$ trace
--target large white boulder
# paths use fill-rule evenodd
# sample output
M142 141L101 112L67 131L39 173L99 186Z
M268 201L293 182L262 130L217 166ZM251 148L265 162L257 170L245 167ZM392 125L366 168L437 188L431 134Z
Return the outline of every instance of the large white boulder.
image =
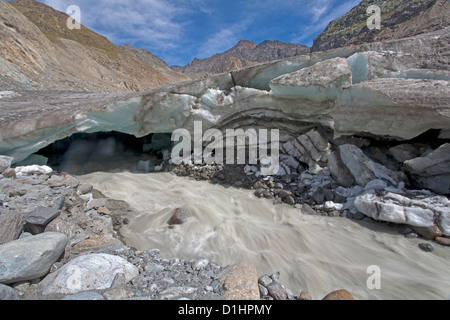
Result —
M69 262L53 274L48 275L40 284L42 295L65 295L74 294L85 291L98 290L105 290L110 288L117 273L123 273L127 282L136 277L139 273L138 269L133 265L124 259L118 256L106 254L87 254L79 257Z
M436 226L441 230L444 235L450 235L450 202L446 197L440 196L426 196L422 195L419 197L410 197L389 192L383 195L378 195L374 190L369 190L356 197L354 204L357 210L376 220L396 223L401 224L405 224L416 227L431 227Z

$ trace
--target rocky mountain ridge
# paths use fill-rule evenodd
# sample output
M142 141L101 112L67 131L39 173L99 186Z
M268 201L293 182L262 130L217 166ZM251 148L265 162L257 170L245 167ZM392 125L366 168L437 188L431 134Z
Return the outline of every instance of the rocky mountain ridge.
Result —
M254 42L246 40L240 40L237 45L223 53L214 55L205 59L195 59L190 63L184 67L178 66L171 66L172 70L186 74L199 74L204 73L215 74L227 72L240 69L260 63L289 58L309 53L309 47L301 45L268 40L258 44Z
M128 47L122 49L116 46L104 37L82 26L80 30L69 30L66 25L69 16L34 0L17 0L13 1L1 1L0 6L0 72L0 83L3 89L19 88L57 90L74 90L104 92L125 92L146 90L176 82L188 80L186 76L175 73L155 59L141 59L142 55L138 55Z
M331 22L327 27L314 41L311 51L314 52L352 45L395 39L400 39L445 28L450 25L450 2L446 0L413 0L409 1L395 0L380 1L378 0L363 0L360 4L355 7L349 12L343 16ZM367 9L372 5L380 6L381 14L381 29L370 30L367 26L367 20L371 14L367 14Z

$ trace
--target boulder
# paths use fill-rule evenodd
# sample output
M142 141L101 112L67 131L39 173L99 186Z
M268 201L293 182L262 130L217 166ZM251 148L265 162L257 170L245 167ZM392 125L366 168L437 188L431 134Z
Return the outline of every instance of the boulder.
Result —
M346 290L345 289L341 289L330 293L323 298L322 300L355 300L352 294Z
M223 287L225 291L224 297L228 300L259 300L260 294L258 283L258 278L256 269L253 265L246 263L241 263L243 264L234 265L227 267L219 276L219 282Z
M95 251L108 246L123 246L123 243L119 240L110 236L99 236L101 237L92 238L83 240L73 246L74 247L70 250L71 254L77 254Z
M105 290L110 288L115 278L116 274L123 273L127 282L130 281L140 273L135 266L118 256L100 253L101 254L90 254L81 256L71 261L58 270L54 273L47 276L40 284L40 293L44 296L51 296L76 294L84 291L99 290Z
M450 144L446 143L431 153L425 156L405 161L404 165L407 172L416 178L415 183L419 186L440 194L450 194Z
M8 286L0 284L0 301L13 300L19 300L19 298L17 294L14 289Z
M169 225L180 225L186 222L192 215L187 207L180 207L182 208L177 208L173 214L168 222Z
M93 189L93 186L90 184L80 184L77 189L79 193L83 195L86 194L90 193Z
M331 153L328 157L328 167L333 178L343 187L349 188L354 185L355 180L354 178L342 161L339 152L336 151Z
M428 240L433 240L437 238L438 237L442 236L442 231L435 225L431 227L412 227L412 228L415 232L419 234L423 237Z
M374 190L369 190L356 197L354 204L359 211L376 220L409 225L413 227L430 228L435 226L441 230L444 235L450 235L450 201L445 197L441 196L423 195L416 197L410 197L389 192L384 195L378 195Z
M24 216L26 222L26 226L30 232L34 234L38 234L44 232L46 226L52 221L59 216L61 212L58 208L52 207L45 207L39 206L34 210L30 212L25 213Z
M6 208L0 207L0 245L18 239L23 229L25 222L23 214L20 210L13 210Z
M366 156L361 149L357 148L356 146L347 144L339 146L341 160L353 177L357 185L364 187L370 182L377 179L382 180L393 186L398 186L399 182L404 181L406 178L404 174L400 172L395 172L375 162Z
M438 243L444 246L450 246L450 238L441 237L437 237L436 236L435 241Z
M16 282L36 279L46 275L49 271L51 266L60 258L63 253L68 240L67 236L60 233L47 232L34 236L24 238L7 243L0 246L0 283L7 284L11 284Z
M15 170L13 168L9 168L5 170L4 170L2 174L5 178L15 179L17 177L16 174Z
M414 145L410 144L403 144L396 146L389 149L388 152L395 160L401 163L408 160L413 159L419 156L419 150Z

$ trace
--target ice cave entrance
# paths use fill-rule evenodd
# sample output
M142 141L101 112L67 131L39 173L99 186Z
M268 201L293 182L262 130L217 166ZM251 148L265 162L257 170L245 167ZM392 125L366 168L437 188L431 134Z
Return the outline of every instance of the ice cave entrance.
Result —
M118 172L122 171L139 172L145 172L158 171L162 170L160 165L169 155L169 151L172 147L171 134L153 134L140 138L136 138L135 136L113 131L114 132L82 133L77 133L69 137L55 142L36 153L19 165L35 164L48 165L58 172L66 172L70 174L81 175L96 172Z

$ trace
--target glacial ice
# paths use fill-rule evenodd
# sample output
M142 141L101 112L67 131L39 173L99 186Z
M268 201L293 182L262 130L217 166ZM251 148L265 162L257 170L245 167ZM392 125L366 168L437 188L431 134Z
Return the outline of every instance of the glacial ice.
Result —
M26 135L21 139L12 143L8 144L2 142L0 149L0 154L7 154L14 158L13 165L27 159L31 155L52 143L78 132L90 133L116 131L136 135L140 133L140 124L135 121L135 117L139 114L141 105L140 97L134 99L120 102L114 105L108 106L105 111L92 112L84 114L80 114L73 117L73 122L45 129L35 131L31 134Z
M356 84L365 81L369 80L369 70L368 65L369 63L367 55L363 53L356 53L347 59L352 75L353 84Z
M194 121L202 121L204 130L215 129L260 127L280 129L281 143L287 142L288 137L301 135L318 125L333 129L336 137L347 135L375 135L397 139L412 139L430 129L442 129L441 137L449 137L448 90L449 73L432 69L422 71L423 63L442 70L441 56L436 57L436 50L441 48L442 38L424 37L341 48L259 65L228 73L179 84L126 96L113 94L49 95L50 103L45 102L45 112L32 114L24 120L14 122L16 109L23 105L1 99L1 108L10 108L8 118L0 132L0 153L14 157L14 164L55 141L79 132L87 133L117 131L140 137L153 133L172 133L175 129L183 128L192 131ZM95 100L91 105L78 106L78 99L90 101L91 97ZM58 104L68 103L69 107L63 113ZM302 76L312 70L316 73L308 79ZM31 101L24 105L30 110L36 107Z
M269 84L275 97L288 98L301 98L319 102L334 101L343 89L351 86L352 82L352 74L346 60L342 58L334 58L323 62L319 62L312 66L295 72L283 75L272 80Z
M411 70L403 70L403 71L387 73L384 77L387 78L394 78L415 79L420 79L439 80L450 81L450 72L447 71L437 70L409 69Z

